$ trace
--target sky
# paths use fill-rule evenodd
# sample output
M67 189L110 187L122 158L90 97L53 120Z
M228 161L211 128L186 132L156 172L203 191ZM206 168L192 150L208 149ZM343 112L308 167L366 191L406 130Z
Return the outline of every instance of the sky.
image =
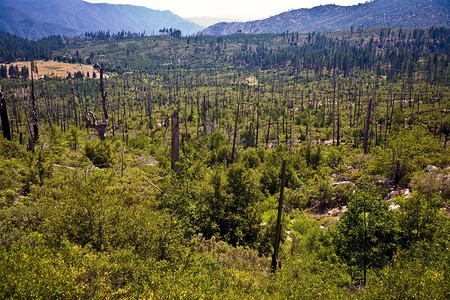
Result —
M353 5L366 2L366 0L223 0L219 1L215 0L84 0L88 2L99 3L126 4L137 5L159 10L169 10L178 15L184 18L191 17L204 17L204 16L221 18L225 17L229 17L246 21L266 18L292 9L306 8L333 3L339 5Z

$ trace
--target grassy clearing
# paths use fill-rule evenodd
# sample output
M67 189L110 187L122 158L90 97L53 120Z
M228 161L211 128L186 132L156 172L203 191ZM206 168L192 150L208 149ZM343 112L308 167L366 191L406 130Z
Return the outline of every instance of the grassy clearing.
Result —
M88 72L91 77L94 72L99 75L97 71L91 65L77 64L72 64L60 62L52 61L43 61L41 60L36 62L38 70L38 74L39 78L44 78L45 76L62 78L66 78L70 72L73 76L73 74L79 71L83 73L86 76ZM11 63L10 65L17 66L20 70L24 66L28 66L30 69L31 63L30 61L24 61L20 62ZM6 66L9 68L9 65Z

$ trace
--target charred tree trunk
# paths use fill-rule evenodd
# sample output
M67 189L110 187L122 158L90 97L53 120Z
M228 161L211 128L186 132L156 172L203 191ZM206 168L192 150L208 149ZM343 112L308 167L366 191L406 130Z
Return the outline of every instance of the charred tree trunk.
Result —
M279 247L281 235L281 222L283 205L284 195L285 180L286 166L286 160L282 160L281 181L280 194L279 201L277 219L276 229L276 233L274 245L274 253L273 253L271 266L272 268L272 272L275 273L277 267Z
M364 154L367 154L368 152L368 144L369 136L371 121L371 115L372 107L371 109L372 103L372 98L369 98L369 101L367 111L366 124L364 132L364 137L363 144Z
M340 122L341 124L340 115L340 111L339 94L339 87L338 89L337 106L337 112L336 133L336 146L339 146L340 144Z
M187 142L189 139L188 120L188 116L187 114L188 108L188 97L186 94L185 99L185 107L184 114L185 132L185 141Z
M257 112L256 129L255 146L256 147L258 147L259 131L259 120L260 110L258 107Z
M271 116L269 113L269 119L267 132L266 139L266 144L267 146L269 142L269 138L271 123Z
M32 89L31 93L32 103L33 125L33 141L36 143L38 141L39 137L38 119L37 106L35 97L34 86L34 80L33 71L35 67L34 66L34 62L32 62L31 71L31 83Z
M171 130L172 134L171 147L171 167L176 173L180 167L176 164L178 163L180 159L180 152L179 131L179 116L178 111L176 111L172 114L171 119Z
M335 146L335 122L336 118L335 113L336 112L335 109L336 91L335 73L335 71L333 71L333 94L332 111L332 145Z
M151 130L153 129L152 120L152 98L151 91L149 91L148 98L148 108L149 124L149 129Z
M203 135L207 135L207 105L208 107L206 100L206 95L205 93L202 105L202 121L203 131Z
M76 100L75 93L73 85L73 82L71 82L71 90L73 103L74 111L75 126L78 127L78 118L77 105Z
M87 112L85 114L86 121L88 127L96 129L98 133L100 140L105 140L106 136L105 137L106 128L108 125L108 114L106 106L107 93L104 89L103 74L104 69L101 67L99 67L100 77L100 86L102 101L102 107L104 115L104 122L100 124L98 124L97 120L94 113L92 111L88 112L92 115L93 123L89 118Z
M6 99L5 99L1 83L0 84L0 113L2 125L3 135L5 139L10 140L11 140L10 127L7 111Z
M239 110L239 104L238 102L236 116L235 121L235 125L233 137L233 144L232 148L231 163L234 163L235 159L236 147L237 127L238 126Z

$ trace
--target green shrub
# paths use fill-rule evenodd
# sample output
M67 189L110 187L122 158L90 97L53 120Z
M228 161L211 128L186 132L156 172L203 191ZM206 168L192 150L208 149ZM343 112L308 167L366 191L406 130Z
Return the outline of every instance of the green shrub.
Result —
M105 141L99 141L97 142L92 142L86 143L85 147L84 148L84 153L91 161L95 166L105 168L110 166L111 162L111 144Z

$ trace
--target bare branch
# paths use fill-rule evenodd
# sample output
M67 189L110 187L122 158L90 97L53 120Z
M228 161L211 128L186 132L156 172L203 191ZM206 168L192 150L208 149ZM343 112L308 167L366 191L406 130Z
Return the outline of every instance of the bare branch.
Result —
M104 89L103 76L103 68L97 65L96 65L98 68L100 72L100 86L102 101L102 105L104 116L104 121L102 124L98 124L95 115L92 111L89 111L92 117L93 121L93 124L90 120L86 111L85 115L87 124L88 127L96 129L101 140L105 140L106 136L105 137L106 128L108 125L108 115L106 105L107 91L106 93Z
M144 180L146 181L154 187L159 191L162 193L164 192L157 186L146 178L144 176Z

